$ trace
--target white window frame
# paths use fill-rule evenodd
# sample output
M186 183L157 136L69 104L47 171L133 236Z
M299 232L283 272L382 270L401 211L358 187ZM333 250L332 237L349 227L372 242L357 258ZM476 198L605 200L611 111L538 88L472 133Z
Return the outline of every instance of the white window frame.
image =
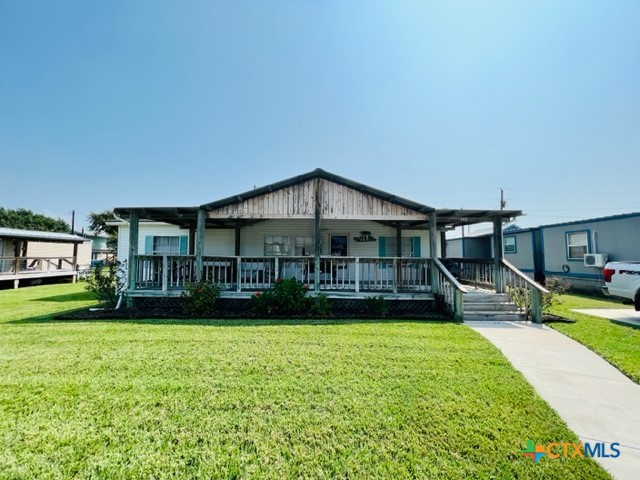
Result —
M566 248L567 260L577 260L582 261L584 258L584 254L589 253L589 230L578 231L566 232ZM571 248L579 248L577 247L584 248L584 252L578 256L571 256ZM576 241L575 236L576 238L579 234L582 238Z
M503 249L505 254L513 254L517 253L517 238L513 235L508 235L503 237ZM513 243L508 245L507 240L512 241L512 242ZM508 247L513 247L511 248Z
M180 255L180 236L168 235L154 235L152 242L152 255ZM168 250L160 250L157 248L156 241L161 240L166 240L168 239L172 241ZM175 239L175 250L172 248L174 247L173 242Z
M401 236L402 246L402 258L410 258L414 257L414 245L412 236ZM396 257L397 250L396 245L397 236L386 236L386 257Z

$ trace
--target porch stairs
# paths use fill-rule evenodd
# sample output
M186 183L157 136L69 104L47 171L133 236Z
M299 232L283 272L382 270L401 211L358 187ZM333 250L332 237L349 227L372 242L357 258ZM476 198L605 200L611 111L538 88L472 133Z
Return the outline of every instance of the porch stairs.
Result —
M522 321L526 320L526 316L524 312L518 309L516 305L512 303L508 294L498 294L491 290L477 289L470 288L468 293L464 294L463 301L464 321Z

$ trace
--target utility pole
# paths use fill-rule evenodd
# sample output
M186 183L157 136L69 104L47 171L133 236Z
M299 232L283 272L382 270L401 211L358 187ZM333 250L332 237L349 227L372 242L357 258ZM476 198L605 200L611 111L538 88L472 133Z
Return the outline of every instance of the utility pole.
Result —
M500 188L500 210L504 210L505 205L506 207L506 202L504 199L504 192L502 188Z
M75 210L72 210L71 230L71 234L74 234L75 222Z

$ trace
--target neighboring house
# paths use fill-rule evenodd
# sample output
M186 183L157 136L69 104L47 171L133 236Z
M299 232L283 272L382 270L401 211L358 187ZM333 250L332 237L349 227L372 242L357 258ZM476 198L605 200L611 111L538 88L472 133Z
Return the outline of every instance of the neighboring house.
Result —
M600 294L603 283L602 268L607 261L640 261L640 212L632 213L541 226L503 232L504 258L519 269L537 281L541 281L550 276L559 277L568 282L575 290ZM484 249L491 251L491 234L486 235L473 239L481 244ZM460 239L447 239L447 250L456 249L456 254L461 252L456 245L460 243ZM461 257L474 258L475 249L463 251Z
M102 233L98 234L84 234L83 236L91 241L92 248L91 249L91 260L101 260L109 262L114 261L116 253L114 249L110 248L107 244L109 237L107 234Z
M271 287L277 278L295 278L308 284L312 291L325 293L330 296L355 297L372 294L382 294L394 298L435 298L441 283L448 280L439 277L440 265L435 259L442 256L442 241L446 230L458 226L493 221L494 231L500 232L503 222L519 216L521 211L435 209L318 169L309 173L196 207L155 207L115 208L115 214L124 221L111 223L118 226L118 259L128 263L128 297L177 296L189 282L202 278L222 283L225 296L247 296L258 290ZM499 254L492 262L501 262Z
M75 282L78 269L88 268L91 258L91 242L79 236L67 234L16 229L0 227L0 287L30 285L53 279L69 279Z

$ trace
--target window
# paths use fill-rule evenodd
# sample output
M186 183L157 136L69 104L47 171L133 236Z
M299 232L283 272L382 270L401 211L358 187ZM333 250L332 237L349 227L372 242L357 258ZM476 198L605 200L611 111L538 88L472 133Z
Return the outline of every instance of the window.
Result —
M420 257L420 237L416 236L417 237L402 237L401 239L402 257ZM379 237L382 239L379 245L380 256L391 257L395 257L397 253L396 247L397 243L395 236L391 237Z
M348 236L344 235L330 235L330 252L332 256L347 256L348 252L347 253L348 247Z
M517 253L517 244L516 237L514 236L505 236L503 240L504 252L506 254L513 254Z
M581 231L579 232L571 232L566 234L567 251L567 255L569 260L583 260L584 254L588 253L588 231Z
M188 236L145 236L145 255L183 255L187 254Z
M313 256L315 247L314 237L310 236L264 236L264 256Z

